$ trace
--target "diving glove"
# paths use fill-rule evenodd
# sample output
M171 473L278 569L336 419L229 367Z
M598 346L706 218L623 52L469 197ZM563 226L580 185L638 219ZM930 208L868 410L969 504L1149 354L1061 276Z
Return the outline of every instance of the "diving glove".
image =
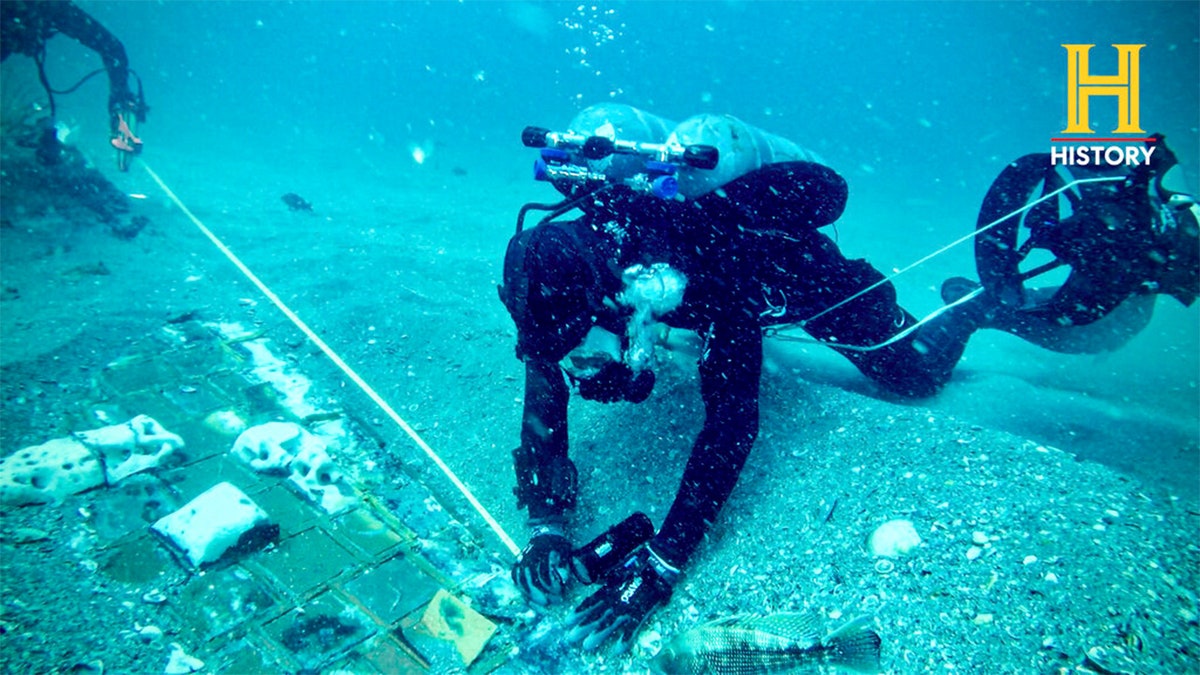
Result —
M511 572L513 581L531 603L542 607L561 599L569 585L572 544L559 527L544 524L535 526L529 543L514 565Z
M604 586L580 604L566 622L568 629L567 641L579 644L586 650L595 650L612 638L617 639L612 650L622 654L629 649L634 637L645 620L653 611L667 603L680 572L660 556L648 544L639 548L608 576Z
M574 551L571 558L571 568L573 576L582 584L589 585L601 580L636 549L647 542L654 534L654 527L648 516L640 512L636 512L624 520L615 525L587 544Z
M544 606L555 600L560 600L573 582L589 585L601 580L636 549L646 543L654 534L653 524L645 514L637 512L612 527L581 548L571 550L570 540L554 525L544 524L536 525L529 544L513 567L512 576L514 582L532 603Z

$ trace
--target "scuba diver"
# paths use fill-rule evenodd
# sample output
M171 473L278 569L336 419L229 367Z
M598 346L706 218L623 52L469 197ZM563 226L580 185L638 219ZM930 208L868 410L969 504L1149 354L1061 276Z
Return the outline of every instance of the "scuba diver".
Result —
M37 65L39 80L49 96L51 123L43 126L45 142L57 142L52 121L56 114L54 94L70 93L100 71L93 71L67 90L57 91L50 86L45 72L46 42L55 35L62 34L71 37L100 56L109 81L108 111L112 146L117 150L118 167L125 172L132 156L141 152L143 142L133 133L137 123L144 122L147 110L139 77L137 95L130 91L128 59L123 45L111 32L69 0L15 0L0 3L0 60L6 60L11 53L22 53L34 59ZM52 158L53 153L42 152L39 157Z
M525 205L507 250L500 296L517 326L517 355L526 365L521 445L513 451L518 508L528 509L530 541L511 571L514 582L535 605L561 599L573 585L601 584L568 618L568 639L592 650L615 638L618 652L627 648L646 617L669 600L680 574L730 495L757 435L764 334L792 325L841 353L867 376L895 394L911 397L931 396L947 382L973 331L986 326L1052 342L1060 338L1052 328L1098 321L1130 295L1170 293L1189 304L1196 297L1196 205L1164 190L1159 179L1169 166L1169 150L1159 147L1164 163L1133 175L1080 184L1057 175L1046 156L1019 159L996 181L981 210L977 243L995 262L980 270L983 284L951 279L942 290L947 306L922 322L899 306L892 283L863 259L847 259L820 229L837 221L847 203L847 182L811 152L729 116L699 115L677 125L626 105L604 104L582 110L563 133L530 126L522 137L527 146L541 148L534 174L566 195L562 203ZM587 400L644 402L654 386L653 353L665 326L693 331L700 341L699 373L705 416L673 503L657 532L646 515L636 512L585 546L577 547L568 534L568 518L577 501L577 469L568 455L567 405L572 389ZM1020 259L1035 247L1046 248L1082 270L1058 294L1026 289ZM1055 232L1078 234L1097 223L1137 230L1092 244L1074 244ZM535 227L524 229L524 218L533 210L550 211ZM1091 267L1086 261L1107 245L1117 251ZM1024 226L1034 232L1034 244L1015 242ZM1103 265L1123 265L1120 275L1091 269ZM1101 292L1100 283L1118 278L1120 289ZM1091 292L1097 299L1078 310L1080 294Z

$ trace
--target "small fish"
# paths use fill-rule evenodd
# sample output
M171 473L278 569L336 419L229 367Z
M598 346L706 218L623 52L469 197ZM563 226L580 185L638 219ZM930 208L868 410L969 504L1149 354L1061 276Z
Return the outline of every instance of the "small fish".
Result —
M824 675L845 671L864 673L880 673L881 638L869 626L872 618L864 616L850 621L822 639L817 621L811 614L781 613L767 616L740 615L719 619L699 626L676 637L654 659L655 670L666 675L756 675L774 673L800 673Z
M283 194L281 198L291 211L304 211L313 212L312 204L307 201L295 193Z

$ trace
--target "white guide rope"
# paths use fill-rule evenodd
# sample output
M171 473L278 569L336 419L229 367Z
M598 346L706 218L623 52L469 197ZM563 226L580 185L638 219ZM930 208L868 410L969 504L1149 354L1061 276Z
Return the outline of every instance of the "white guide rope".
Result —
M165 183L146 163L140 163L150 176L170 199L207 238L315 345L392 420L396 423L447 477L480 515L514 557L521 550L503 528L442 459L406 421L326 343L231 251L224 243L191 212Z

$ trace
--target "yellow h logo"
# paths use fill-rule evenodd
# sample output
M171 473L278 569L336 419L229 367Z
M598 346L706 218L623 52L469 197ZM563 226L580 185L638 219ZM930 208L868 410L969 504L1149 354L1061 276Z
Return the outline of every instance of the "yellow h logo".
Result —
M1118 126L1113 133L1146 133L1140 128L1139 109L1139 53L1144 44L1117 44L1111 45L1118 50L1118 71L1116 75L1091 75L1088 67L1091 44L1062 44L1068 50L1068 126L1062 133L1095 133L1089 125L1089 101L1092 96L1115 96L1118 100Z

